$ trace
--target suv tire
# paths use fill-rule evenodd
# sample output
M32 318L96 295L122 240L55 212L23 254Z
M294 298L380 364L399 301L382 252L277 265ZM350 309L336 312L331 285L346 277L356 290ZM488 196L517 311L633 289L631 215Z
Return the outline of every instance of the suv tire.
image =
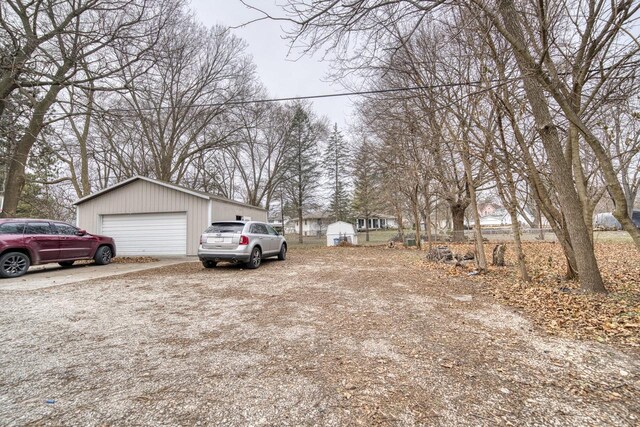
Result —
M255 269L259 267L261 263L261 258L262 256L260 248L256 246L252 251L251 254L249 262L246 263L247 268L251 269Z
M285 244L283 244L278 254L278 260L285 260L286 258L287 248Z
M217 264L215 261L207 260L206 261L202 261L203 266L208 269L215 268Z
M110 263L112 259L112 252L109 246L100 246L96 252L95 256L94 257L95 263L99 265L105 265Z
M7 278L23 276L27 271L30 265L30 260L28 256L20 252L7 252L0 259L0 277Z

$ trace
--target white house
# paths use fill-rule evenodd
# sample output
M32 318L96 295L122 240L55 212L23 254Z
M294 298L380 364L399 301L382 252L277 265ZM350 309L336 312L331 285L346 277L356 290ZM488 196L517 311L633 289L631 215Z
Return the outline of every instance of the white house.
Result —
M310 213L303 216L302 233L303 236L318 236L325 235L330 219L327 215L320 213ZM299 218L294 218L286 225L286 232L299 233Z
M480 227L493 227L510 226L512 223L510 214L504 209L495 210L493 214L482 216L480 219ZM528 224L527 220L522 214L518 213L517 215L518 221L522 226ZM476 224L472 216L468 221L467 225L472 227Z
M393 216L381 214L372 214L368 219L368 229L373 230L393 228L397 228L396 218ZM357 231L362 231L366 229L365 224L366 219L362 216L358 216L356 220Z
M355 232L353 225L342 221L338 221L328 225L326 233L327 241L327 246L334 246L338 245L342 241L346 241L350 243L355 245L358 243L356 230Z

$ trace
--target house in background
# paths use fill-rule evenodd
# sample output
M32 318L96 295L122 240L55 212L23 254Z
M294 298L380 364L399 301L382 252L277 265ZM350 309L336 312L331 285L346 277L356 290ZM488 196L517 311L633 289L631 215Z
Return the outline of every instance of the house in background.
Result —
M481 216L480 221L480 226L489 228L494 227L503 227L512 225L511 217L507 210L503 208L494 210L492 214ZM529 223L535 223L533 214L527 212L528 220L520 213L517 214L519 224L524 227L529 227ZM473 227L475 223L473 217L472 217L465 221L467 226ZM543 227L547 227L548 223L544 217L543 220Z
M249 219L263 221L267 221L267 213L265 209L181 186L141 176L133 177L85 197L75 202L76 210L77 226L91 233L102 234L113 237L116 243L118 255L196 255L201 234L213 221Z
M397 228L396 218L393 216L382 214L373 214L368 218L369 223L368 230L390 229L389 228L393 229ZM365 223L366 219L359 215L356 219L356 227L358 231L363 231L368 227L365 227Z
M495 227L506 226L511 225L511 218L508 212L503 209L493 211L491 214L485 215L480 217L480 227ZM472 216L468 221L468 226L472 228L475 224L475 220Z
M601 230L622 230L622 226L610 211L605 213L595 214L593 222L594 229ZM632 216L631 218L636 227L640 228L640 209L634 209L632 212Z
M321 236L325 234L328 226L332 221L329 216L323 213L315 212L303 215L302 232L302 236ZM287 233L299 234L299 218L292 218L290 222L286 224L285 229Z
M479 203L478 208L478 212L481 217L493 215L497 211L502 209L501 206L497 205L498 204L491 202L487 202L489 203Z

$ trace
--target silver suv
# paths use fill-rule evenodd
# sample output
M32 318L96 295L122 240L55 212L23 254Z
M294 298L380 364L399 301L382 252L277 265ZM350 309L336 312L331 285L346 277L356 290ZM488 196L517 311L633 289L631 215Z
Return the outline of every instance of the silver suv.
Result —
M287 245L286 240L270 225L262 222L252 221L221 221L214 222L202 234L198 251L198 256L205 268L214 268L219 261L226 261L235 263L244 262L248 268L254 269L259 267L262 259L268 257L277 256L280 261L286 259Z

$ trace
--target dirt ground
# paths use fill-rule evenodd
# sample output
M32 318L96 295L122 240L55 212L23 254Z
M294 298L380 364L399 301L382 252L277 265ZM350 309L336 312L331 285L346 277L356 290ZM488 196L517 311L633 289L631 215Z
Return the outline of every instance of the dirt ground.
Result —
M463 278L453 278L418 268L421 253L373 248L320 248L293 250L286 262L267 261L256 271L229 265L206 271L199 263L190 263L116 277L32 291L0 291L0 424L5 425L347 425L503 425L632 426L640 424L640 361L638 350L547 336L525 318L482 293L478 287Z

